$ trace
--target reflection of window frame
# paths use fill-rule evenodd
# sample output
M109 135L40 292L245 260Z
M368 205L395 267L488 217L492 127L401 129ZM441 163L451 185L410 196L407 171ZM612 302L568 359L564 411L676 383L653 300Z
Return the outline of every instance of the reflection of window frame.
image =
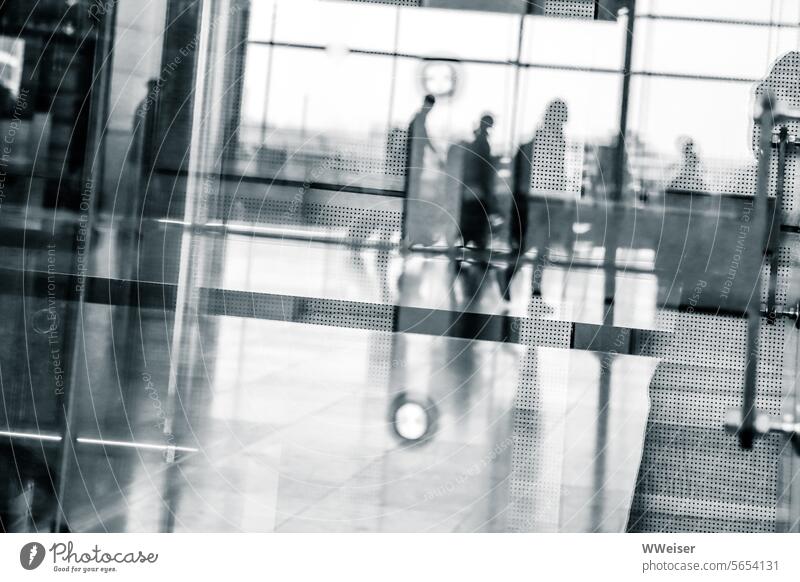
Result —
M450 55L435 55L412 52L400 52L398 48L399 28L395 29L394 50L388 51L351 48L349 53L386 57L390 59L388 66L396 67L399 58L419 60L422 69L426 63L452 63L454 66L459 63L505 66L514 67L517 73L532 69L595 73L617 74L621 76L625 74L624 68L538 63L528 62L519 51L514 59L502 60L471 58L454 58ZM717 81L730 81L751 83L759 80L708 75L697 75L686 73L666 73L643 69L632 70L628 73L631 78L667 78L699 80L712 82ZM327 46L318 44L275 41L273 36L268 39L253 39L248 36L247 41L248 47L254 45L262 45L270 48L279 47L321 51L329 50ZM635 20L663 19L693 21L716 23L719 19L673 16L662 16L647 13L635 15ZM529 19L550 19L546 16L523 15L521 19L521 25L518 31L520 48L524 39L525 28L534 21ZM511 126L516 126L520 119L520 107L512 107L509 122ZM768 23L738 20L724 23L740 25L764 26ZM438 96L452 96L457 90L457 82L452 89ZM265 128L269 120L267 108L265 106L263 123ZM279 12L272 23L273 31L280 16ZM785 27L785 24L775 23L776 27ZM389 94L394 95L395 90L393 86ZM427 88L423 86L423 91L430 92ZM519 95L514 95L514 100L518 99ZM390 103L390 116L392 107Z

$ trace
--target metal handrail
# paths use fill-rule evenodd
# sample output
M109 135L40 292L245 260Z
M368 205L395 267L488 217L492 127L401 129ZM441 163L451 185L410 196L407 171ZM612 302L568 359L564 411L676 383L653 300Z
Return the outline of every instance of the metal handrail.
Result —
M790 438L796 452L800 455L800 411L795 411L796 416L788 415L779 419L758 411L756 407L757 384L758 344L761 320L760 302L751 300L747 307L747 345L742 405L740 410L729 410L726 416L725 427L738 435L741 447L752 450L755 438L773 432L784 434ZM756 196L754 200L753 225L757 229L755 238L760 252L770 244L773 255L777 254L777 242L770 234L776 222L775 216L769 217L766 210L773 139L773 130L777 124L800 119L800 111L787 108L777 104L771 94L765 94L761 103L761 109L754 118L760 124L759 159ZM774 282L771 278L767 320L774 323ZM780 130L779 135L779 155L785 153L787 131ZM779 176L775 214L780 211L779 204L783 186ZM756 283L758 289L761 285L761 276L760 271Z

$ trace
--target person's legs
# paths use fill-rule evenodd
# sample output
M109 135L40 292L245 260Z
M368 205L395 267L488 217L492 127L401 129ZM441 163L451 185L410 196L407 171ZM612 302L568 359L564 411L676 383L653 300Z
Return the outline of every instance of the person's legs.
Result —
M478 214L480 211L479 205L475 199L467 196L463 200L461 209L460 222L461 237L463 246L479 246L480 242L480 227L478 219Z
M501 289L505 300L510 301L511 297L510 289L514 276L521 265L521 261L525 254L526 250L526 237L528 225L528 206L526 197L515 195L511 205L509 221L509 241L511 249L509 257L509 263L505 270L505 275L501 283Z

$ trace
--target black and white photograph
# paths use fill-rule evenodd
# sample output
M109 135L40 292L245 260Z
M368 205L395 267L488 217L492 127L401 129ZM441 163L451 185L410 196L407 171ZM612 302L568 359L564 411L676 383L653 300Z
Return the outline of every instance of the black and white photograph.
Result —
M485 580L484 575L585 579L797 580L800 494L800 0L0 0L0 534L0 577L198 578L249 564L268 579L407 580L411 577ZM460 556L453 570L411 564L416 552ZM525 553L543 565L523 570Z

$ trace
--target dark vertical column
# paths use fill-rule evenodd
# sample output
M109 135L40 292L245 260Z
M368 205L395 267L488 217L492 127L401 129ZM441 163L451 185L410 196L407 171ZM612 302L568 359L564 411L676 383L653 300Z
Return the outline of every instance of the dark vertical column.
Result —
M184 175L188 167L194 101L193 97L198 35L198 24L201 2L197 0L175 0L168 3L166 20L164 26L164 40L161 65L158 77L160 87L157 98L157 111L152 148L154 174L147 192L143 213L147 217L163 217L182 218L186 194Z
M74 423L77 396L82 380L81 374L84 369L78 364L82 351L86 318L83 311L87 295L86 270L93 241L98 203L97 187L101 182L102 163L94 163L102 158L98 154L103 148L108 102L109 74L103 70L112 51L115 13L114 7L101 18L92 20L90 24L87 16L86 36L93 36L98 41L91 46L97 52L86 56L85 68L91 71L90 82L81 87L89 93L80 102L80 115L85 121L77 121L86 124L85 137L79 145L82 150L74 157L85 161L80 171L81 183L77 205L80 215L75 233L73 265L69 272L75 274L76 285L69 287L63 351L66 356L67 383L59 395L59 407L62 413L62 439L57 477L57 500L59 507L54 526L56 532L62 531L68 524L65 508L70 469L75 458Z
M614 300L616 289L616 257L618 241L619 222L624 214L622 205L625 186L626 160L626 149L627 126L634 31L636 17L635 8L636 4L635 0L629 0L623 74L621 94L619 131L617 139L616 152L612 174L614 183L610 191L611 199L608 207L611 214L609 221L610 225L605 243L605 255L604 259L605 273L605 303L604 322L608 325L614 325Z

